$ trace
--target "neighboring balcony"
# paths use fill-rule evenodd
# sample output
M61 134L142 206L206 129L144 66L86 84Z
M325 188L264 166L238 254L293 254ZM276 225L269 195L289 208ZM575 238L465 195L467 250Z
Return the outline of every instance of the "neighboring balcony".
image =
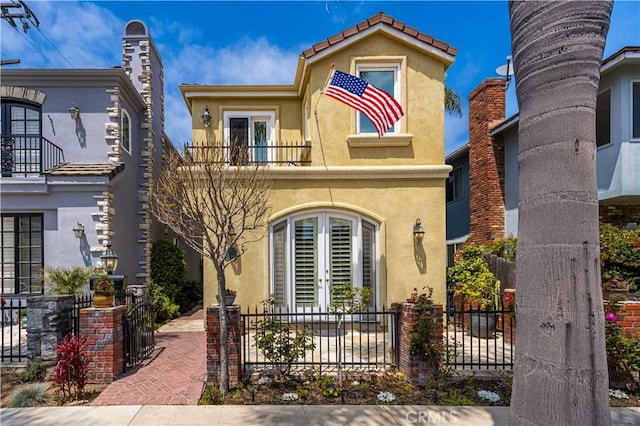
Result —
M5 136L3 135L1 139L0 152L0 166L2 177L35 177L42 176L44 172L64 162L64 152L60 147L41 136Z
M311 148L310 144L298 144L282 143L274 145L258 145L236 144L232 143L227 145L201 146L194 146L192 145L184 147L183 155L186 160L196 163L221 161L232 166L245 165L286 166L306 166L311 165Z

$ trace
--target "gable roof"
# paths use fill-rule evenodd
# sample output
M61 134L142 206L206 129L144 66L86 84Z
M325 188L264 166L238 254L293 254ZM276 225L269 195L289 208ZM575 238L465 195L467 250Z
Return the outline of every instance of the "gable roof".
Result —
M438 51L453 58L457 53L457 49L442 41L438 40L427 34L419 32L417 29L406 25L402 22L382 12L379 12L371 17L320 42L315 44L306 50L302 54L305 59L309 59L316 55L337 44L347 42L352 38L362 34L377 26L399 32L403 35L432 47Z

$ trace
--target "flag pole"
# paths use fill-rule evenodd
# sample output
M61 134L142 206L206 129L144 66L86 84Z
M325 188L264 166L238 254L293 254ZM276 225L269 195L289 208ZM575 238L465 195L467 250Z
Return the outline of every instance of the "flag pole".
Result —
M321 95L324 94L324 92L327 86L333 75L335 68L335 63L332 63L330 67L329 73L327 77L320 93ZM314 111L316 111L317 110L317 106L322 96L320 96L316 101L315 105L314 106Z

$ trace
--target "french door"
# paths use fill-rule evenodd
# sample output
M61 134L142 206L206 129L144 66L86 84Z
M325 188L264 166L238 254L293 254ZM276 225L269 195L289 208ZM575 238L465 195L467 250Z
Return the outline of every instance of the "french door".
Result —
M360 217L332 211L321 211L308 214L293 216L272 226L272 277L272 293L277 305L286 306L294 312L312 311L327 312L335 295L335 287L339 285L351 285L355 287L369 287L375 290L377 283L376 271L377 267L376 226Z

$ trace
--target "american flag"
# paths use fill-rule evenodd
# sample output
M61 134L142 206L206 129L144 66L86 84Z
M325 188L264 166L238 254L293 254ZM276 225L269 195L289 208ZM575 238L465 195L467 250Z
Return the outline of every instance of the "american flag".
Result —
M404 114L401 105L388 93L375 87L363 80L352 75L336 70L334 70L330 80L325 90L325 94L359 111L368 117L374 125L380 138L386 131L394 125Z

